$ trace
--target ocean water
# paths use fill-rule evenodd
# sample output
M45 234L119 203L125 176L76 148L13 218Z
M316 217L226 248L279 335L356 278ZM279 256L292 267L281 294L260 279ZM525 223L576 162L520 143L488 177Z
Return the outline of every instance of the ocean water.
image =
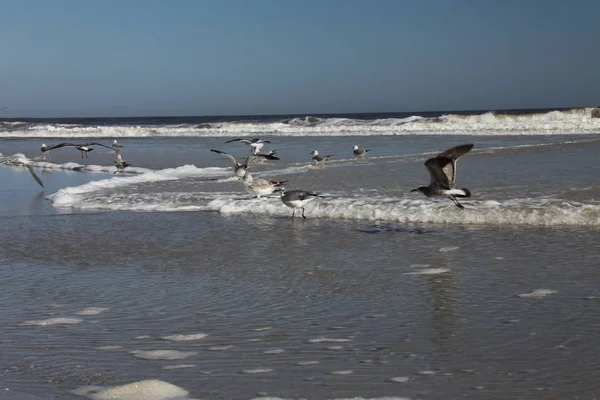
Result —
M600 161L600 124L583 109L542 113L414 116L367 119L311 117L248 121L208 120L200 124L147 119L138 125L111 121L6 121L0 133L0 272L2 287L0 294L0 399L10 399L383 399L566 399L590 399L598 397L600 369ZM224 143L234 137L259 137L271 141L262 150L276 149L280 160L251 166L252 176L287 181L286 188L315 191L324 196L306 206L306 219L294 218L276 195L253 199L233 174L232 161L209 150L223 150L243 161L251 149L241 142ZM474 148L457 162L457 186L472 190L461 211L448 199L432 200L410 190L430 181L423 161L450 147L473 142ZM100 142L109 146L114 138L124 145L123 156L132 166L123 174L114 174L113 153L99 146L84 159L73 147L53 150L47 159L40 159L40 144ZM310 151L333 155L324 168L311 165ZM362 161L352 157L352 146L372 149ZM30 163L45 185L42 189L21 164Z

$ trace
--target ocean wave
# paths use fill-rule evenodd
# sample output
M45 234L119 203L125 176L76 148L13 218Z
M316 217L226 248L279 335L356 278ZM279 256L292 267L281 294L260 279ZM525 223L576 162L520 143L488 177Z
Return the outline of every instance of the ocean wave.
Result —
M157 123L157 118L147 121L153 123L128 124L109 123L96 125L79 120L75 123L53 123L18 121L8 121L0 122L0 137L73 138L104 138L127 137L198 137L263 136L358 136L381 135L438 135L442 134L465 135L540 135L563 134L591 134L600 132L600 118L594 118L594 108L579 108L568 110L560 110L536 113L503 113L491 112L476 114L448 114L432 117L427 117L416 115L398 118L351 118L306 116L264 121L259 120L221 121L195 123L177 121L178 123Z
M465 201L466 210L459 210L452 203L444 201L435 202L427 199L392 198L384 197L336 197L325 194L325 198L306 206L306 216L310 218L396 222L406 224L440 224L490 226L525 226L600 227L600 204L579 202L561 199L535 198L513 199L502 201ZM246 194L226 192L154 192L141 191L122 193L111 189L120 187L157 181L174 180L189 177L207 176L216 172L189 166L185 166L131 177L108 179L92 182L76 187L64 188L46 198L56 207L89 210L150 211L205 211L226 214L244 214L266 216L277 218L290 218L292 210L283 205L277 196L252 200Z

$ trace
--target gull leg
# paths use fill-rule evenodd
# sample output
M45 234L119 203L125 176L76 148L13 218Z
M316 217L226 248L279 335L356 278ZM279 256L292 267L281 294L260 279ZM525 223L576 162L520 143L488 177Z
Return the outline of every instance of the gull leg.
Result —
M454 203L456 206L462 209L464 209L464 206L458 202L454 196L450 196L452 197L449 197Z
M306 218L304 214L304 212L305 210L303 206L302 211L302 216L305 220Z

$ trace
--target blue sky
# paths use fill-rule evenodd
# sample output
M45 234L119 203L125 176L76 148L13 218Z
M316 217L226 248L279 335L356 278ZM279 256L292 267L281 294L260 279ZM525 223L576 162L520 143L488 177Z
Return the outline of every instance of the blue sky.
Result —
M522 108L544 108L600 105L600 2L595 0L296 0L99 0L0 0L0 104L2 117L200 115L374 112Z

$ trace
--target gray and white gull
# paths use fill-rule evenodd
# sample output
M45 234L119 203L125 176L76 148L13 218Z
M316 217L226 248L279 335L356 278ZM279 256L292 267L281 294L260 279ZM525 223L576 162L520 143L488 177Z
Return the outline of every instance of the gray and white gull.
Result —
M293 209L293 212L291 217L293 220L296 209L302 209L302 216L305 220L306 218L304 214L305 210L305 206L310 202L316 199L321 196L319 194L302 190L293 190L287 191L279 188L281 195L281 200L284 205Z
M451 148L442 152L435 157L429 158L424 164L430 175L430 182L428 186L421 186L410 191L412 192L417 191L422 193L428 197L447 197L453 201L456 206L462 209L464 206L458 202L457 197L461 198L470 197L471 193L468 188L455 189L456 169L456 163L458 159L473 148L474 144L466 144Z
M234 171L236 176L240 179L244 177L248 168L259 159L254 155L249 156L244 163L239 163L234 156L225 152L218 150L211 149L210 151L217 153L229 158L233 161L234 165Z

